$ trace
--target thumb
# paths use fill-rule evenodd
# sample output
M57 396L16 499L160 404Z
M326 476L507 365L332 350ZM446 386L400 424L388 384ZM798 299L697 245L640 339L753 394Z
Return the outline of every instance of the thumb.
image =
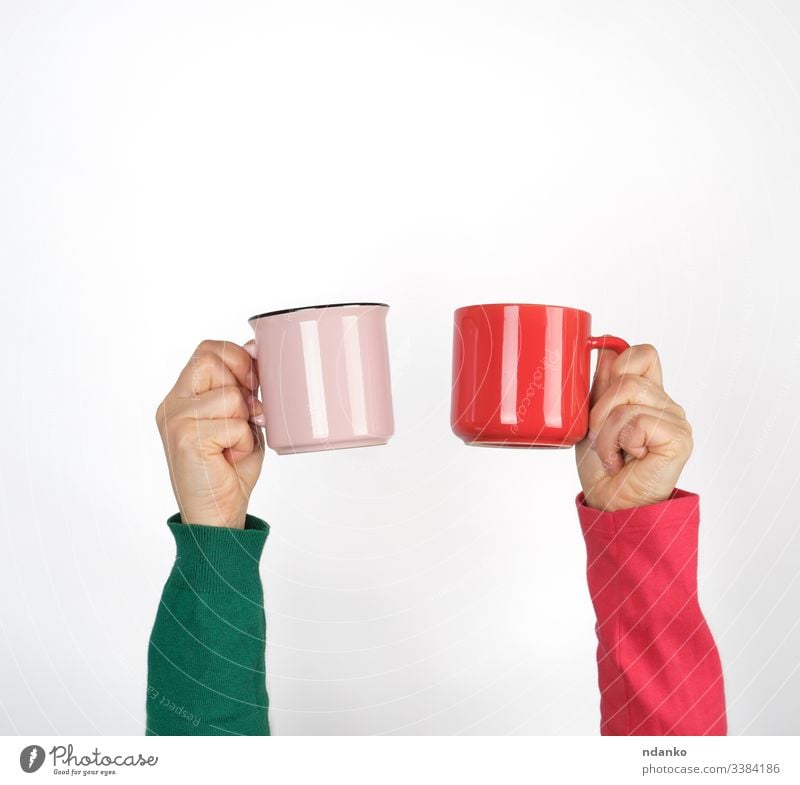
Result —
M591 389L590 400L592 406L603 394L608 388L611 382L611 368L618 354L610 349L599 349L597 363Z

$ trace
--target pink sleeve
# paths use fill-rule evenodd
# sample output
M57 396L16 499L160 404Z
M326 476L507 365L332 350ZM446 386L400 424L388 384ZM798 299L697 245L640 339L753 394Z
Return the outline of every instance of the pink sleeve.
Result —
M722 670L718 651L697 599L697 541L699 518L699 496L676 489L668 501L632 509L605 512L585 506L582 493L575 499L587 550L587 573L589 589L596 616L597 650L602 735L725 735L727 730Z

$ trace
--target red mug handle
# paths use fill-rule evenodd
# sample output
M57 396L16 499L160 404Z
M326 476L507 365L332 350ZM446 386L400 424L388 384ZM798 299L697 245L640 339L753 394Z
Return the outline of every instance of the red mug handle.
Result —
M589 341L590 350L599 349L609 349L619 354L629 348L629 344L624 340L618 337L610 335L605 335L601 336L590 336Z

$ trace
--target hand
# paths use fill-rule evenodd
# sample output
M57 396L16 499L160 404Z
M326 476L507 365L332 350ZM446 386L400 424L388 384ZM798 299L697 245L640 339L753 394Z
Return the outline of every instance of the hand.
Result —
M252 341L242 347L231 342L206 340L200 343L172 389L157 409L156 419L167 457L172 485L183 523L243 528L250 495L261 470L264 450L263 436L257 425L263 424L263 406L256 396L258 385L257 370L251 354Z
M682 407L675 403L663 390L661 365L656 350L650 345L632 346L620 355L601 349L590 396L589 434L576 447L576 460L586 505L609 511L653 504L669 498L692 451L692 432Z

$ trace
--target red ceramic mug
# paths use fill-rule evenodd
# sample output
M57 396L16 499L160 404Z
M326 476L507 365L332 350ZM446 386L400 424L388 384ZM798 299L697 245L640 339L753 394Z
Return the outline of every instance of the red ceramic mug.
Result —
M588 431L591 349L606 348L620 353L629 347L625 340L612 336L591 336L591 314L579 309L550 305L502 303L466 306L455 310L451 423L454 433L467 444L527 447L570 447L583 439Z

